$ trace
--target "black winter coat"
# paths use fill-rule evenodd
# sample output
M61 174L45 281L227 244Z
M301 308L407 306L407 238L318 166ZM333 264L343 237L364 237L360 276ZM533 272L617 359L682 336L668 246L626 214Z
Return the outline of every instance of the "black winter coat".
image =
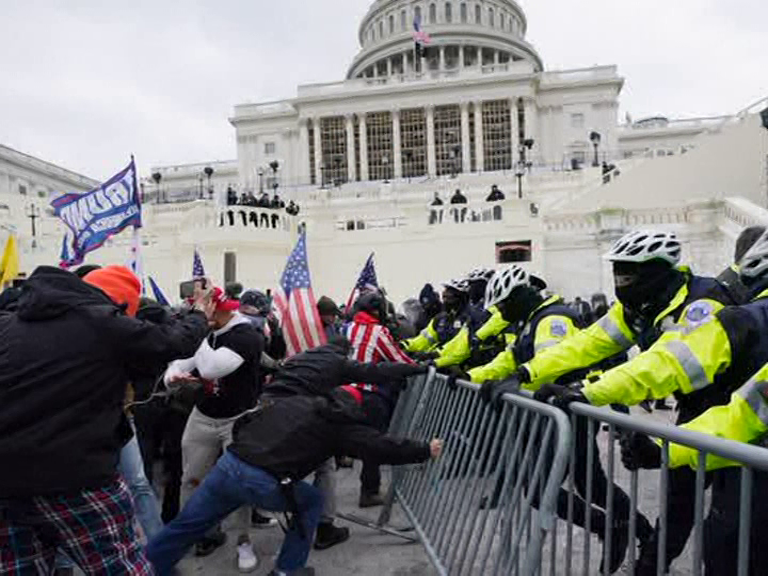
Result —
M207 322L201 313L192 313L169 325L155 325L124 316L106 294L65 271L50 267L39 267L24 285L17 313L0 315L0 494L0 498L20 498L41 495L68 494L105 485L114 479L122 442L121 425L124 399L130 371L150 364L193 355L207 332Z
M344 391L335 390L340 385L357 381L376 384L387 384L424 371L422 367L395 363L363 364L347 359L342 348L326 345L296 356L289 360L278 374L275 382L266 388L259 409L243 416L235 423L234 440L228 450L248 464L259 467L279 478L303 479L330 457L345 455L377 461L383 464L404 464L426 461L430 455L428 444L389 437L366 425L364 413Z

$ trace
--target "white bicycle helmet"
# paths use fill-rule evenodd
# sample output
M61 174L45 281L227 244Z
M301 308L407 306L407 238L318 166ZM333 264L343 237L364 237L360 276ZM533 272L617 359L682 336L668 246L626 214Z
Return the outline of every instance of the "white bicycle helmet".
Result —
M738 263L740 275L743 277L752 279L762 277L768 270L768 231L765 231L746 253Z
M482 281L489 282L493 277L495 273L495 270L489 268L479 267L472 270L467 276L467 281L471 283L472 282L477 282Z
M446 288L450 288L462 293L467 293L469 290L469 283L467 279L462 278L460 279L453 279L443 282L442 286Z
M679 262L681 257L681 245L675 233L657 230L637 230L626 235L616 242L610 251L605 255L605 259L612 262L622 262L643 263L658 259L663 260L675 267Z
M530 278L527 272L517 265L510 265L510 266L497 272L489 283L486 289L485 307L487 309L503 301L508 298L516 287L530 285Z

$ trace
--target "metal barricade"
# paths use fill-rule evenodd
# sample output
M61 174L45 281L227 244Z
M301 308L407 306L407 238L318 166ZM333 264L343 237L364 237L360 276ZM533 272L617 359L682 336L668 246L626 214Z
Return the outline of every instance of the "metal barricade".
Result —
M565 547L559 551L552 549L553 573L562 574L609 574L612 546L623 544L624 536L615 532L627 530L628 543L625 564L628 574L684 574L701 575L707 558L707 574L765 574L765 566L750 566L750 556L757 553L765 557L763 541L750 543L753 514L765 521L768 502L764 497L755 499L758 490L768 491L768 449L689 431L651 417L627 415L613 410L575 403L570 405L573 436L569 478L558 502L558 514L564 521L559 527L559 535L565 538ZM616 463L621 438L629 434L642 434L661 440L661 468L657 470L628 471ZM670 442L698 449L698 468L668 468ZM706 471L706 454L724 457L743 466L710 472ZM602 554L592 552L596 537L603 541ZM648 514L651 524L643 526L641 516L631 511ZM679 555L668 572L667 564L670 555ZM713 503L709 516L705 515L707 499ZM705 492L711 483L714 495L708 499ZM641 556L637 555L637 543L642 541ZM647 530L656 520L649 540ZM579 524L583 530L573 531L574 523ZM705 528L708 533L708 541L705 549ZM599 435L607 425L607 435ZM600 529L599 523L604 523L604 533ZM598 571L603 560L603 572Z
M442 458L424 465L396 468L393 472L390 496L380 519L384 523L395 500L399 503L414 528L439 574L517 574L530 575L541 573L542 551L546 541L553 556L557 548L554 538L556 500L567 470L571 438L569 419L558 409L518 395L507 395L502 409L498 411L482 402L476 385L460 381L455 387L449 386L446 378L431 371L428 377L411 386L400 402L392 423L391 433L425 441L441 437L445 442Z

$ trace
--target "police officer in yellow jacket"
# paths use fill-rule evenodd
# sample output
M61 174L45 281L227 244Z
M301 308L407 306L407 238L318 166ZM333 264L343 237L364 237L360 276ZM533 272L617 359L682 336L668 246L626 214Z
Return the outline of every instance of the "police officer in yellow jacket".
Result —
M619 240L605 257L612 262L618 302L596 323L559 344L543 351L519 368L512 380L496 385L500 390L511 389L521 385L532 390L538 390L543 384L552 383L565 374L599 363L637 344L643 349L650 347L654 342L672 338L674 333L669 331L681 317L689 315L688 307L696 302L711 308L711 313L730 302L730 295L715 279L693 276L689 271L677 268L681 254L681 246L675 234L663 231L641 230L630 233ZM589 443L596 440L588 437L584 419L578 418L575 433L579 460L584 460ZM575 484L585 491L586 477L578 473ZM603 485L601 477L593 488L595 493L602 497ZM641 539L644 551L655 549L651 542ZM691 322L703 313L703 308L690 312ZM688 482L680 481L680 491L687 490ZM688 533L681 529L684 546ZM676 552L676 546L667 546L670 553Z
M412 354L427 354L435 351L441 346L452 340L467 323L478 322L479 313L469 302L469 282L465 279L454 279L443 283L443 311L436 315L428 325L415 337L405 341L402 346L406 351Z
M441 348L439 355L435 360L435 365L439 370L454 366L474 366L485 363L497 353L497 348L503 347L514 339L514 331L510 329L509 323L503 319L496 307L492 307L482 314L485 321L479 327L466 323L454 337ZM470 303L478 312L485 311L485 295L488 284L496 274L493 270L484 268L476 268L466 277L469 284Z
M685 426L695 430L706 430L723 435L725 430L736 439L750 440L763 430L761 418L766 414L762 393L766 388L764 381L768 359L768 233L764 233L749 250L739 264L741 281L755 297L751 303L738 307L728 307L710 316L697 327L681 326L681 337L655 346L628 364L606 374L600 381L587 385L581 392L586 399L596 404L621 396L631 401L643 396L652 397L679 391L702 400L709 394L714 398L747 381L732 397L729 405L712 408ZM739 474L723 471L715 476L712 483L713 496L711 513L705 526L705 560L708 574L728 574L735 564L739 513L738 506ZM644 436L634 436L622 444L623 460L629 469L658 467L661 461L660 448ZM696 465L696 453L681 446L671 446L670 461L673 468L686 464ZM768 507L761 502L752 507L756 519L768 522ZM768 475L756 471L754 483L764 494L768 487ZM752 562L753 573L763 573L766 558ZM675 511L674 517L679 519L682 509L678 502L669 502ZM686 468L679 468L670 472L670 480L680 471L692 472ZM712 458L713 467L722 467L724 460ZM699 407L706 407L706 402L701 402Z
M540 291L547 286L539 279L531 276L518 265L512 265L498 272L489 285L486 297L486 307L495 306L510 325L519 327L516 342L488 365L472 369L465 378L484 383L481 394L488 400L496 404L507 388L492 384L493 376L501 377L514 372L517 366L528 361L538 353L554 346L577 333L578 312L564 304L559 296L545 298ZM615 572L623 561L628 543L628 521L630 514L629 498L618 485L614 485L614 508L619 521L614 525L609 572ZM585 528L588 516L591 529L601 540L605 536L606 518L604 511L597 506L588 507L583 499L575 495L573 513L574 523ZM604 507L606 503L607 479L598 458L593 463L593 474L602 488L595 491L595 502ZM568 493L563 490L559 494L557 508L558 514L564 519L568 517ZM645 516L638 515L638 532L648 535L652 530ZM584 376L585 370L574 374L562 375L565 382Z

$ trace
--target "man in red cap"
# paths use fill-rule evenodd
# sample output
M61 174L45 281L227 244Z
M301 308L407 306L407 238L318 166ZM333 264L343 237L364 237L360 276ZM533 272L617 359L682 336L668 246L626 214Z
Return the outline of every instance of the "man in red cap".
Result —
M259 385L260 360L264 347L263 337L239 311L240 301L230 298L221 288L214 288L212 294L215 310L209 323L213 331L192 357L171 363L165 375L165 383L170 386L185 382L196 382L200 387L194 408L189 418L182 440L182 503L186 503L216 462L219 456L232 441L232 428L238 417L255 406L261 391ZM238 567L243 573L256 570L258 560L253 550L247 531L250 515L249 509L243 508L236 512L239 534L238 543ZM200 556L207 556L224 543L226 535L218 528L198 543L196 552Z
M38 267L25 284L15 312L0 315L0 542L0 574L50 574L57 549L62 551L87 574L115 574L150 575L152 571L134 531L134 514L130 494L116 470L127 423L122 409L129 372L149 363L166 363L192 353L208 332L205 311L210 311L204 295L199 298L192 313L162 327L131 318L139 301L140 282L128 269L110 266L85 282L69 272L51 267Z

